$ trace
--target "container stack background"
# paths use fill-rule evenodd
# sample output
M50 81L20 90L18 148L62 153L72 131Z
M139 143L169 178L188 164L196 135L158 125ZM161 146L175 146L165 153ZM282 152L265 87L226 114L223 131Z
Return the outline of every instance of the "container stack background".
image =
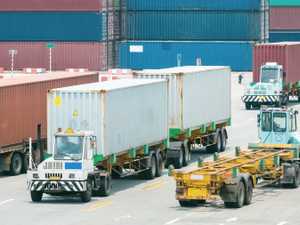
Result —
M120 67L137 69L150 68L160 68L181 65L194 65L198 64L209 65L230 65L233 70L240 71L252 70L252 52L254 43L259 43L268 41L269 23L269 7L268 0L229 0L225 1L213 0L150 0L124 0L122 3L122 18L120 52L119 62Z
M270 42L291 41L300 41L300 0L270 0Z
M17 70L27 67L49 69L50 65L49 49L47 47L48 43L53 43L52 56L52 70L63 70L67 68L86 68L92 70L103 70L109 67L114 67L115 58L115 39L118 39L117 26L114 26L114 22L119 18L117 1L109 0L51 0L6 0L0 2L0 66L7 70L11 69L11 57L8 50L18 50L14 58L14 68Z

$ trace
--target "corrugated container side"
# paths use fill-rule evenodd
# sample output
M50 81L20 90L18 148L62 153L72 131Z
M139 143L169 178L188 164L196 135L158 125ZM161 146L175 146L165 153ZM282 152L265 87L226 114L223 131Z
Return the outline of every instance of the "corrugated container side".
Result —
M206 70L201 68L198 72L188 70L187 68L185 73L182 68L178 67L178 72L175 72L176 68L174 68L172 73L156 71L138 71L134 73L134 77L145 79L154 79L161 78L168 79L169 83L169 127L172 128L186 129L199 127L199 126L219 121L225 121L231 117L231 104L230 100L231 86L231 73L230 69L226 67L222 68L219 67L215 69L211 68ZM201 104L195 104L200 98L201 100ZM202 110L204 106L206 110Z
M98 11L102 10L103 5L102 7L103 1L101 0L4 0L0 1L0 11Z
M78 86L78 90L54 90L48 94L48 122L49 126L48 133L48 149L51 154L51 146L53 146L53 136L58 127L65 129L71 127L77 130L86 130L95 132L98 142L98 154L105 156L122 152L133 148L140 147L146 144L150 144L165 140L168 136L167 105L167 81L160 81L162 82L148 83L132 87L120 88L101 92L100 90L93 88L82 90ZM53 103L57 97L61 98L62 104L59 106ZM119 109L125 109L121 114ZM76 110L76 116L73 115Z
M270 31L270 39L269 37L270 42L277 42L290 41L294 42L295 41L300 41L300 30L296 31L295 30L293 31Z
M46 121L47 113L47 91L51 89L78 84L96 82L98 79L98 73L90 73L92 74L76 77L67 77L62 79L52 80L41 82L22 84L15 86L0 87L0 130L0 147L17 144L21 143L31 137L35 140L36 138L37 127L39 123L42 128L42 138L46 138L47 130L47 125Z
M273 30L300 30L300 8L282 7L278 8L278 7L274 8L271 8L270 15L270 29Z
M261 6L265 0L229 0L225 1L215 0L184 0L186 1L178 0L124 0L122 6L129 10L260 10Z
M100 41L106 38L104 34L106 29L103 25L103 14L99 12L23 12L2 12L0 15L0 41Z
M132 11L123 14L122 38L126 40L217 40L246 41L265 40L264 23L264 11L254 12L256 11L238 11L234 12L218 11L199 11Z
M148 42L132 41L130 42L121 42L119 50L120 50L120 68L143 69L155 69L171 67L179 65L183 66L188 65L196 65L197 60L203 64L201 65L208 65L215 66L213 65L230 66L235 71L252 71L252 58L253 42Z
M267 62L276 62L281 65L282 65L285 73L285 81L288 83L294 83L300 81L299 65L300 49L300 42L297 44L284 44L286 43L278 44L273 44L259 45L255 46L254 51L253 79L255 82L259 82L260 71L260 67Z
M97 42L54 42L55 48L52 49L52 70L64 70L67 68L85 68L96 71L103 70L106 68L107 61L106 52L106 44ZM10 70L11 66L11 57L9 54L9 49L16 49L18 52L14 59L14 68L17 70L21 70L24 68L44 68L49 69L49 50L46 42L0 42L0 66L5 68L5 70Z

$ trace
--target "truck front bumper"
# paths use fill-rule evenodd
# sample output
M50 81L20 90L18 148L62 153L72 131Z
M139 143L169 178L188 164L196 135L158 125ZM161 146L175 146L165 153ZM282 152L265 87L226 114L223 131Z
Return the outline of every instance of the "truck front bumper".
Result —
M278 103L280 100L280 96L276 95L245 95L242 97L242 101L245 103L258 103L271 104Z
M31 191L43 192L48 193L71 192L70 193L78 192L82 192L86 191L86 181L72 180L30 180L28 184L28 189Z

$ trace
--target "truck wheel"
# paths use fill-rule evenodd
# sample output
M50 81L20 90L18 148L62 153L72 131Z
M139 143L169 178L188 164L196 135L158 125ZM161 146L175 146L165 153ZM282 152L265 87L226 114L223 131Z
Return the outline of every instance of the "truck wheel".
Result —
M188 165L191 158L191 154L190 145L187 141L187 143L184 143L182 147L184 152L183 165L183 166L187 166Z
M150 168L143 172L141 173L143 174L141 174L144 179L154 179L156 175L156 173L157 163L156 158L154 154L151 156L150 167Z
M84 202L89 202L91 200L92 194L92 184L91 180L88 180L86 186L87 184L87 190L85 192L81 193L81 201Z
M238 186L236 192L237 190L236 197L236 201L232 203L232 207L236 208L240 208L244 205L245 197L245 186L243 182L241 181L239 181Z
M33 202L40 202L42 200L43 192L31 191L31 198Z
M179 154L178 158L175 158L174 161L174 167L177 169L179 169L183 167L184 157L183 149L182 148L179 150Z
M251 104L249 103L245 103L245 106L246 110L251 110Z
M217 137L217 142L214 144L206 147L207 151L211 153L218 152L218 153L222 151L222 136L220 132L218 132Z
M162 158L161 154L158 155L157 164L156 173L156 177L160 177L161 176L163 172L164 166L163 158Z
M10 170L10 174L13 175L19 175L21 173L23 165L23 160L21 154L16 152L17 153L14 153L11 159Z
M98 191L97 193L100 197L101 196L105 197L110 195L112 188L111 176L107 176L105 177L101 177L101 186Z
M248 179L247 184L247 191L245 191L245 197L244 204L246 205L250 205L252 201L253 193L253 185L251 179Z
M181 207L196 207L198 204L197 200L179 200L179 203Z
M221 150L223 153L226 149L227 143L227 139L226 130L224 129L222 133L222 145Z

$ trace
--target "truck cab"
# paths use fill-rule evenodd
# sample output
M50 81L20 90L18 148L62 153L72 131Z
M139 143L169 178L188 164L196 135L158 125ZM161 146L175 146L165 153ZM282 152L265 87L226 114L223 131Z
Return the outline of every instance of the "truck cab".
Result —
M253 107L258 107L261 105L279 105L282 101L286 101L288 99L282 99L282 93L284 84L283 79L283 67L274 62L268 62L260 68L260 79L258 83L252 83L247 86L245 94L242 98L245 104L247 111Z
M43 193L52 194L52 195L65 193L74 194L79 194L83 202L89 201L91 197L93 189L98 190L97 184L101 182L97 182L100 178L100 171L98 171L94 168L93 157L96 147L96 139L92 132L84 131L76 132L71 129L67 129L64 133L60 131L55 134L54 142L51 156L37 166L32 165L27 174L28 183L28 187L31 193L32 201L36 202L42 200Z
M297 132L297 119L298 111L292 109L280 108L262 108L258 116L258 120L259 134L260 143L267 144L300 144L300 137Z

